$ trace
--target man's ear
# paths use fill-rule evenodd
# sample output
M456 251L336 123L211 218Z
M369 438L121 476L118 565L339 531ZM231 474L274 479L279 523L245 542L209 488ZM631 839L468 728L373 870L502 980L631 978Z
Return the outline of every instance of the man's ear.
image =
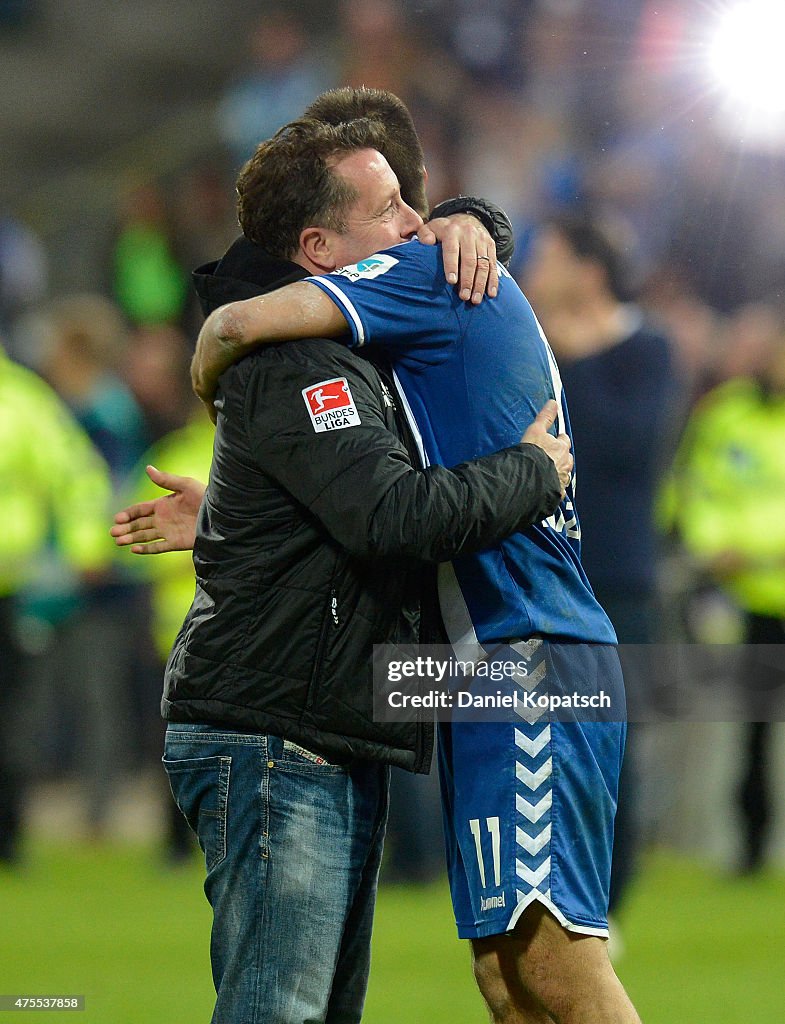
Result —
M300 234L300 249L310 262L325 272L331 272L336 269L337 262L333 253L332 239L334 232L320 227L307 227Z

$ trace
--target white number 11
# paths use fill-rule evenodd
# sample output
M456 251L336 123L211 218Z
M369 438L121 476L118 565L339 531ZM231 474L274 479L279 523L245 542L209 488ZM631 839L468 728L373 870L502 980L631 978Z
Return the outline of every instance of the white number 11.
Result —
M496 817L487 817L486 822L487 829L491 837L494 874L494 884L497 889L500 885L500 818ZM481 840L480 819L470 819L469 824L475 844L482 887L486 888L485 868Z

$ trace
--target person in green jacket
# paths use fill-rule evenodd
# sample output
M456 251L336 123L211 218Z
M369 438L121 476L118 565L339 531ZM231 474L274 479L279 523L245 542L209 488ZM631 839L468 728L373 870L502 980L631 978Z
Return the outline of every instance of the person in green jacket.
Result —
M714 583L743 613L746 648L742 661L740 683L752 721L746 725L745 759L738 799L744 827L744 845L740 868L747 873L759 869L765 860L772 810L768 762L774 701L785 684L785 647L781 657L773 646L785 643L785 344L785 331L771 341L771 349L760 372L755 377L731 379L702 398L690 417L677 455L667 497L668 517L683 546Z
M41 556L53 540L59 555L77 576L89 583L102 577L114 554L106 541L104 523L112 495L107 466L57 394L33 372L12 361L0 347L0 517L4 527L0 533L0 662L3 671L0 686L0 862L12 862L18 858L23 798L23 775L19 763L18 711L25 701L22 679L22 649L25 644L18 616L18 601L34 580Z

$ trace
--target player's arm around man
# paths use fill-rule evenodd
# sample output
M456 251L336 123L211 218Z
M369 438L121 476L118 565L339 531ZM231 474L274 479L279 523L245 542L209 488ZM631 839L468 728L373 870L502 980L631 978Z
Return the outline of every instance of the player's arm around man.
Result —
M213 406L219 377L227 368L261 344L315 336L336 337L346 332L347 324L342 314L323 294L301 281L278 290L284 294L276 300L276 292L230 303L212 312L201 329L191 367L192 387L205 405L214 422L217 416ZM417 235L426 245L441 243L445 279L456 286L462 299L479 305L486 294L493 299L498 291L498 274L494 241L481 224L470 214L452 213L449 218L437 217L421 227Z

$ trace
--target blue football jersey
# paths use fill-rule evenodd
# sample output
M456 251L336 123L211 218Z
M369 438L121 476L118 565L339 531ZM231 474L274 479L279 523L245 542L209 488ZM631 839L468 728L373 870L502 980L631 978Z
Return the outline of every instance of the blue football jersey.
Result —
M559 408L559 430L570 434L567 407L556 362L531 307L513 279L501 266L499 295L476 306L461 301L443 273L441 248L412 241L392 248L323 277L308 278L334 300L350 324L352 345L376 344L384 347L394 364L397 380L421 440L424 463L450 467L516 444L547 400L555 397ZM440 596L445 623L452 643L486 643L535 635L602 643L616 643L612 625L595 598L580 562L580 527L574 499L574 478L560 507L550 518L514 535L493 548L440 567Z

